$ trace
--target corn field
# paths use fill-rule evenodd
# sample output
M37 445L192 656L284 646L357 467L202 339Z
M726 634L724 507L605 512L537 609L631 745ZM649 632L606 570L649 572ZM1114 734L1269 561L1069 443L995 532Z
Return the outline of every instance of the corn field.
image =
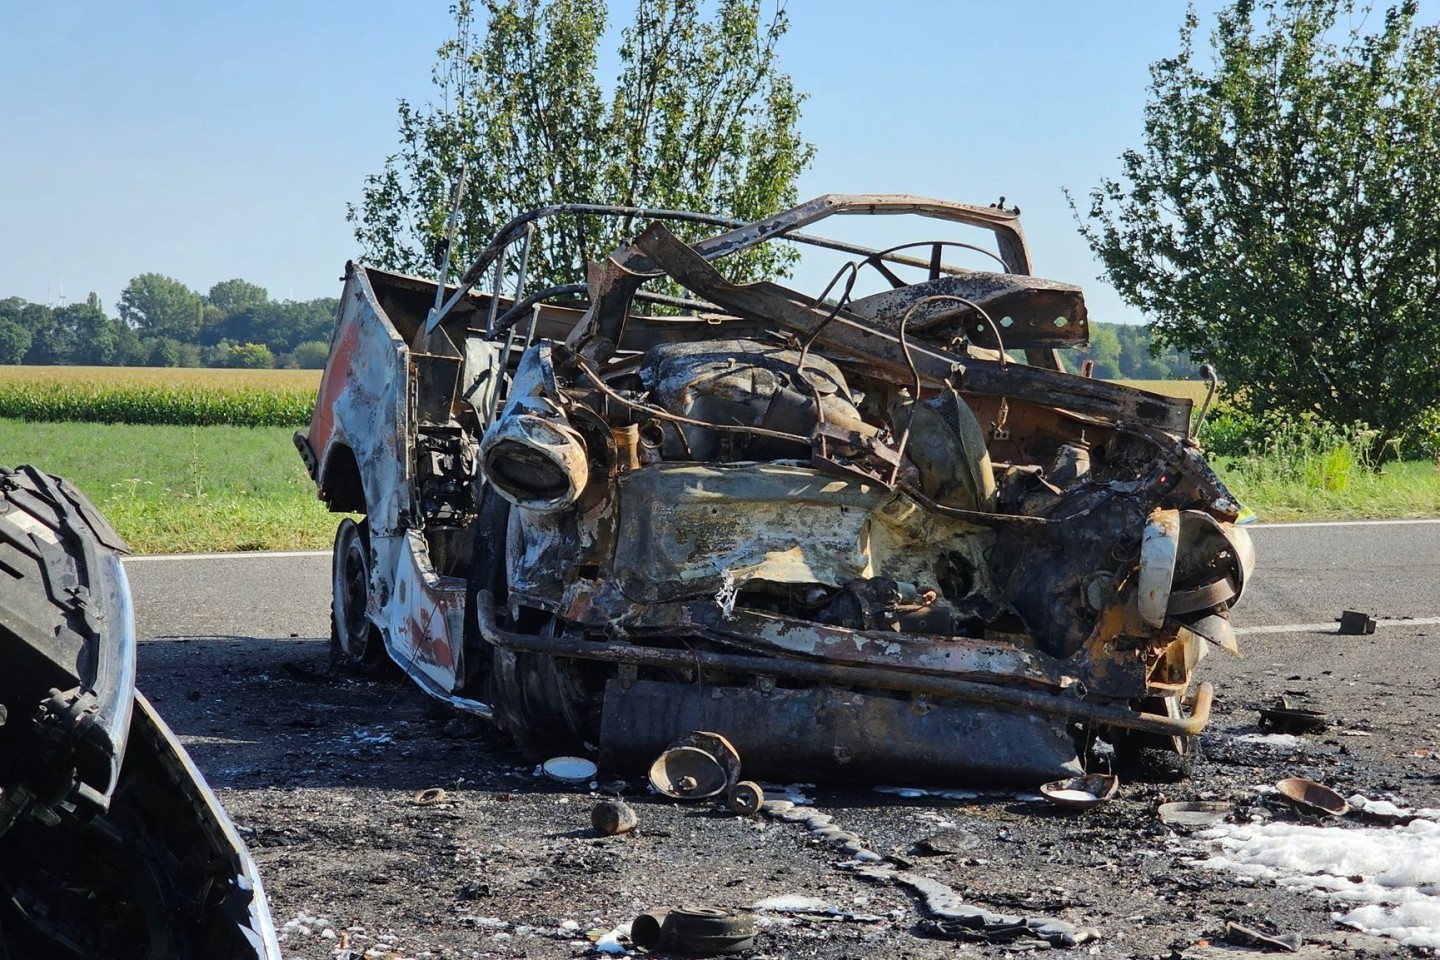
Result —
M299 427L309 423L317 395L314 388L278 387L208 386L180 383L101 383L79 380L67 382L30 382L0 380L0 417L36 422L83 422L152 425Z

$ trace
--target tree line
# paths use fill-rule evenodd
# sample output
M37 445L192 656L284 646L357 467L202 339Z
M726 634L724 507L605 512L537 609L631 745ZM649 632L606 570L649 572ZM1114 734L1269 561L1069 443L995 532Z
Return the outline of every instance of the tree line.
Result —
M49 307L15 297L0 300L0 364L131 366L187 366L320 369L324 364L339 302L334 297L304 301L273 301L264 288L240 279L221 281L203 295L168 277L149 272L133 279L122 292L116 318L107 315L93 292L84 302ZM1077 368L1082 358L1094 361L1094 376L1101 378L1153 380L1196 377L1197 365L1184 353L1157 343L1146 326L1090 322L1091 344L1066 358Z
M1068 368L1079 368L1076 358L1094 361L1093 377L1103 379L1142 380L1198 379L1200 363L1191 359L1189 354L1157 339L1149 326L1134 324L1105 323L1091 320L1089 324L1090 341L1087 347L1064 354Z
M78 365L319 369L324 364L339 302L333 297L305 301L273 300L264 288L241 279L222 280L203 294L170 277L157 273L144 273L132 279L122 291L114 318L106 313L95 292L82 301L53 307L14 297L0 299L0 364L74 364Z

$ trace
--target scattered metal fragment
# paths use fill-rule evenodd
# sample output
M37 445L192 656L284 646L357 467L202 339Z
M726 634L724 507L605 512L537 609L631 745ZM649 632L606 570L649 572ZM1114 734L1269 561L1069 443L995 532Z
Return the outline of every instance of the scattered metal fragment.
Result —
M1350 805L1340 794L1322 784L1303 778L1294 777L1281 780L1275 784L1276 791L1297 805L1308 810L1334 816L1343 816L1349 811Z
M420 806L430 806L439 804L448 800L447 790L437 787L423 789L413 796L413 803Z
M1084 776L1049 782L1040 786L1040 792L1051 804L1071 809L1090 809L1112 799L1118 791L1120 778L1111 774L1090 774Z
M1262 727L1276 733L1323 733L1328 727L1328 719L1325 713L1297 707L1286 697L1281 696L1274 707L1259 709L1259 713Z
M1029 940L1043 942L1053 947L1074 947L1100 938L1099 930L1079 926L1054 918L998 914L966 905L956 890L936 880L885 866L876 865L856 868L856 875L868 879L892 883L910 889L921 896L930 918L921 925L925 931L939 937L1006 943Z
M739 779L740 756L728 739L721 735L705 731L693 731L675 740L652 764L648 772L649 781L658 792L676 799L701 799L718 795Z
M709 907L683 906L678 908L654 910L640 915L632 922L630 938L633 943L648 950L665 949L705 955L739 953L753 948L756 933L753 918L748 915Z
M1365 613L1351 610L1344 610L1340 618L1338 633L1348 635L1364 635L1376 633L1377 623L1375 618Z
M738 815L747 816L757 813L765 802L765 795L763 789L756 783L752 781L741 781L730 786L726 793L727 808Z
M608 836L626 833L634 829L638 823L638 816L634 808L620 799L601 799L591 808L591 824L597 832Z
M547 777L564 783L575 784L587 783L595 778L598 769L593 762L584 758L571 756L561 756L549 759L542 764L542 770Z
M1213 801L1177 801L1160 804L1157 812L1161 821L1167 825L1188 828L1208 826L1224 821L1232 811L1232 806L1229 802Z
M1298 952L1303 942L1301 936L1297 933L1283 934L1272 934L1231 921L1226 921L1224 933L1225 941L1232 944L1255 947L1275 951Z

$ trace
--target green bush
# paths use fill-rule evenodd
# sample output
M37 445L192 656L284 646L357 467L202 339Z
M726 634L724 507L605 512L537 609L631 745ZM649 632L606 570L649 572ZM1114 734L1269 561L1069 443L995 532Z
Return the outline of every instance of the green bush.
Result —
M1426 411L1417 418L1405 432L1403 442L1407 456L1417 455L1440 464L1440 407L1434 407Z
M150 425L163 424L202 426L275 426L294 427L309 424L316 397L312 390L288 389L263 389L138 385L108 385L65 383L13 383L0 383L0 418L56 422L72 421Z
M329 353L329 344L325 341L307 341L297 345L292 354L296 364L301 369L324 369Z
M1257 417L1234 408L1221 409L1203 427L1200 440L1210 456L1226 466L1228 471L1254 484L1283 484L1320 492L1336 493L1348 490L1360 472L1373 473L1387 454L1398 460L1396 443L1377 448L1378 432L1361 423L1335 425L1309 413L1294 418L1273 414Z

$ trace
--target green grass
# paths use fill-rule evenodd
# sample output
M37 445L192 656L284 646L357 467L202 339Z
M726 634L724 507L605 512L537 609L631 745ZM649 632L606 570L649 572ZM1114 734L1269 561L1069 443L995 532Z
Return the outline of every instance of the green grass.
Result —
M1309 414L1293 417L1274 415L1258 418L1222 406L1202 430L1201 441L1210 452L1211 463L1234 494L1266 520L1392 518L1440 515L1440 464L1426 456L1400 461L1408 448L1404 437L1381 444L1378 433L1362 424L1336 426ZM1422 445L1409 443L1411 456L1424 453Z
M290 428L143 426L87 423L32 423L0 418L0 465L11 467L25 462L68 479L90 497L137 553L157 553L244 550L328 549L338 518L316 499L314 488L293 446Z
M1429 461L1389 462L1378 472L1361 467L1352 468L1334 460L1317 465L1307 476L1296 476L1265 468L1263 460L1258 468L1222 458L1212 464L1233 494L1246 506L1255 511L1261 521L1391 518L1440 516L1440 466Z

